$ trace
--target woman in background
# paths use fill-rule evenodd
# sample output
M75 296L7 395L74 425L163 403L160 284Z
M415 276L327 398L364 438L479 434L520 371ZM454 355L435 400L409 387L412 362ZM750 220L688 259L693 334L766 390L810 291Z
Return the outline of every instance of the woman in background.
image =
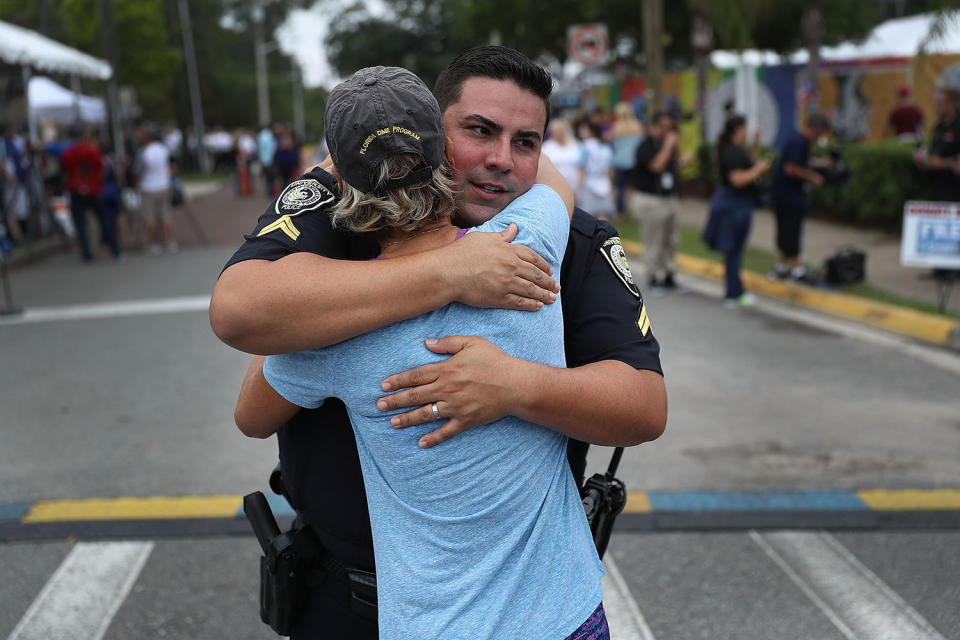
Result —
M615 201L617 213L622 213L626 210L624 201L628 174L635 167L637 146L642 142L645 132L643 125L637 117L631 105L625 102L620 102L614 108L614 122L608 134L608 139L612 147L613 153L612 163L614 171Z
M744 249L752 221L753 212L759 201L756 183L770 167L770 161L766 159L755 161L746 150L747 126L744 116L735 115L728 119L720 136L717 145L720 185L713 197L707 223L703 233L703 240L712 249L724 253L726 289L724 300L724 307L749 306L754 303L753 295L745 291L740 276L740 271Z

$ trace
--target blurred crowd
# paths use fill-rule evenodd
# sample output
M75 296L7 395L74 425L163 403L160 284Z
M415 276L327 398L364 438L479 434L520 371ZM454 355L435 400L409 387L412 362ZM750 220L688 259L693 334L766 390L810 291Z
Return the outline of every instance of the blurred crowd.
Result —
M128 251L147 251L153 254L176 253L179 249L171 218L171 209L185 204L179 167L196 165L197 139L190 131L185 135L178 127L142 124L126 136L123 158L118 159L104 132L92 127L60 128L45 122L41 143L31 143L26 131L3 125L0 149L0 259L16 246L44 237L59 236L65 244L74 244L84 262L105 253L122 262ZM290 128L279 123L257 130L240 128L230 131L217 126L202 137L202 146L215 172L233 174L236 194L247 197L255 192L271 197L325 153L322 143L318 148L302 146Z

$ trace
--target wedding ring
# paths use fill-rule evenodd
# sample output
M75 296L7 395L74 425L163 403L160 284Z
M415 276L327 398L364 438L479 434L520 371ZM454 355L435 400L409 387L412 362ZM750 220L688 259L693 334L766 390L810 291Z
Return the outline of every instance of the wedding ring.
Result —
M435 421L441 419L441 416L439 411L438 404L439 403L435 402L433 403L432 403L431 407Z

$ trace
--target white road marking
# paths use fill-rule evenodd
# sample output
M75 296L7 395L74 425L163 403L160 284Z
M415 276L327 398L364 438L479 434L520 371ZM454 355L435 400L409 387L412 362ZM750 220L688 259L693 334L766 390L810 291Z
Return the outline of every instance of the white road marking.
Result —
M647 624L645 619L612 557L608 554L604 562L606 573L602 579L603 602L611 635L611 640L656 640Z
M777 532L761 534L751 530L750 536L849 640L945 640L943 636L915 610L857 559L832 536L825 532Z
M180 297L146 300L28 308L21 314L16 316L0 317L0 326L10 324L26 324L57 321L95 319L130 316L205 311L209 308L210 295Z
M34 640L65 639L101 640L117 611L135 582L154 546L154 542L111 542L107 543L77 543L51 577L12 632L7 640Z

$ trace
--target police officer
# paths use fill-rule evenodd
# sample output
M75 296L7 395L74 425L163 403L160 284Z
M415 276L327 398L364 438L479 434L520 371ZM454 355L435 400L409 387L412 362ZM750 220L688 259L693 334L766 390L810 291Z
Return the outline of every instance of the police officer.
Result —
M509 306L532 310L551 299L551 280L535 270L536 259L497 238L473 233L444 249L391 262L365 261L374 254L363 238L343 235L331 229L326 210L339 193L336 182L318 171L305 174L281 194L227 265L215 289L210 311L213 328L226 343L250 352L275 353L330 344L456 300L478 306ZM511 413L574 436L567 453L576 479L582 484L587 443L629 445L658 438L666 423L666 399L657 345L641 293L634 282L615 229L577 209L561 271L567 369L537 369L535 390L520 399L497 385L497 372L509 364L494 346L478 338L441 340L438 349L454 353L442 371L430 371L435 380L399 371L381 410L404 406L422 407L404 415L406 425L425 421L437 410L447 422L422 445L429 446L462 430ZM455 176L465 194L459 224L468 227L492 216L533 183L549 107L550 79L546 72L515 51L501 47L479 47L459 55L439 78L434 92L443 111ZM301 412L278 432L281 467L289 500L337 564L373 571L372 542L355 441L342 403L329 401L317 410ZM345 634L355 638L376 638L376 623L340 570L330 570L315 581L291 637L300 639ZM518 121L510 105L527 91L544 100L543 120L535 122Z
M933 106L937 121L932 133L928 154L918 153L916 159L919 166L927 172L930 183L930 198L935 201L960 202L960 92L946 87L939 87L934 95Z

